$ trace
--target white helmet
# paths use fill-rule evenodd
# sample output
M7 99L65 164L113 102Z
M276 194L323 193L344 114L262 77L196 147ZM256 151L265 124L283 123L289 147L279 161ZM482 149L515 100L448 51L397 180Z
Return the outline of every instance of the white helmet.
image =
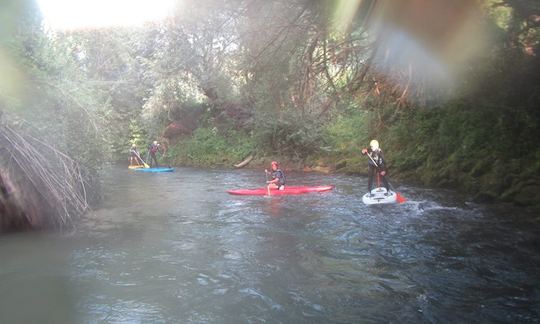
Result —
M370 142L370 146L373 151L378 150L379 148L379 142L376 140L371 140Z

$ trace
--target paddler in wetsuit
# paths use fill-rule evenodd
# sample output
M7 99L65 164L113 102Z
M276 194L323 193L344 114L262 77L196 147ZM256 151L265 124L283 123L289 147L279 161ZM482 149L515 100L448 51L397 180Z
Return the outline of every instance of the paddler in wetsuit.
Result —
M267 180L268 188L269 189L274 189L283 190L285 186L285 176L283 172L279 167L279 166L278 162L272 160L271 165L271 169L272 169L269 173L269 171L265 169L266 174L271 176L271 180Z
M159 150L160 152L160 146L157 141L153 141L153 142L149 147L150 163L152 167L158 168L159 166L158 164L156 155Z
M384 156L382 151L377 140L372 140L370 143L370 147L362 149L362 154L367 154L368 158L371 157L368 161L368 191L371 198L373 195L371 192L373 184L373 180L376 175L380 177L387 191L384 195L389 195L390 191L388 182L385 177L386 173Z
M140 155L135 144L132 144L130 151L130 166L140 166L141 164L139 163Z

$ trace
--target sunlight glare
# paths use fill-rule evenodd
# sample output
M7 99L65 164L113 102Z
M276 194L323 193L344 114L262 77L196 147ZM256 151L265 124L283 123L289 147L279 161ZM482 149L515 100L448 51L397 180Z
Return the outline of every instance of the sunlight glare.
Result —
M45 25L50 28L57 30L66 30L82 28L93 28L119 26L131 26L141 24L145 22L161 20L172 14L175 2L175 0L38 0L44 19Z

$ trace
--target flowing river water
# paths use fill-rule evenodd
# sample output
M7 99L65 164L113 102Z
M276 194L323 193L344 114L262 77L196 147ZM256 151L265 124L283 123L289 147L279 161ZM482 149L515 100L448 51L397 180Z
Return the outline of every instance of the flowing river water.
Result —
M540 322L540 220L532 211L499 205L484 206L472 203L456 193L401 185L398 190L409 200L404 204L366 207L360 199L367 185L364 177L307 173L287 173L289 185L337 185L333 192L277 197L227 195L226 189L260 187L264 182L264 172L252 170L208 170L180 167L174 173L152 174L114 168L105 172L103 183L104 202L83 218L71 233L25 233L0 236L0 323L371 323L388 322L435 323L458 322Z

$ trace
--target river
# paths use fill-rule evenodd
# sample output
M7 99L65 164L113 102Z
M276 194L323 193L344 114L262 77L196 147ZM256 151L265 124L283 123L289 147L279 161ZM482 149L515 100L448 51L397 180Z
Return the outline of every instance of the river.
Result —
M174 173L150 174L115 168L105 171L103 182L104 198L102 204L89 213L69 233L35 232L0 236L0 323L353 323L540 322L540 221L532 211L501 205L477 205L454 192L399 185L397 190L409 200L404 204L366 207L360 199L366 188L366 177L291 172L286 175L289 185L335 185L333 192L277 197L227 195L226 189L260 187L264 180L264 172L252 170L212 170L179 167Z

